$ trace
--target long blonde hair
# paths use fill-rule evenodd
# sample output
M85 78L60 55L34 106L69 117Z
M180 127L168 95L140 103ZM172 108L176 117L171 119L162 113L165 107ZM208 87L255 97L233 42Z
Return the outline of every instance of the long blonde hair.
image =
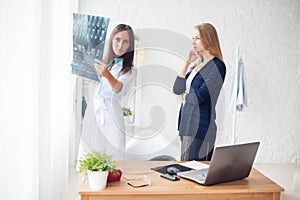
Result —
M216 30L212 24L208 23L203 23L199 25L196 25L195 28L199 31L200 37L200 39L204 48L209 51L212 55L218 58L223 61L223 58L220 46L218 35Z

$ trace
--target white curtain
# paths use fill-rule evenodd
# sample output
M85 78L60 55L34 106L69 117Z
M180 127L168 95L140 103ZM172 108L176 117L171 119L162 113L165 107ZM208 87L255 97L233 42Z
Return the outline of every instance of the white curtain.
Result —
M69 148L69 136L73 134L72 98L74 87L75 76L71 74L72 24L72 13L76 7L77 1L67 0L30 0L26 1L18 0L0 0L0 7L0 56L0 97L0 156L1 160L0 199L47 200L61 199L68 190Z

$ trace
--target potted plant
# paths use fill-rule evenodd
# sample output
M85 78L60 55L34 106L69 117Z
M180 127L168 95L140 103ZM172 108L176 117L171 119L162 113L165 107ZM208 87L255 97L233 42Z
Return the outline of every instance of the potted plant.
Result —
M131 120L129 119L132 115L132 112L130 108L126 107L122 107L122 110L125 122L127 123Z
M108 173L116 170L116 166L113 160L112 159L112 155L109 155L104 152L97 151L94 151L87 153L84 159L79 160L80 164L80 168L79 169L81 173L87 173L88 177L89 186L91 189L100 190L106 188L107 182Z
M132 112L130 108L124 107L122 107L123 116L132 116Z

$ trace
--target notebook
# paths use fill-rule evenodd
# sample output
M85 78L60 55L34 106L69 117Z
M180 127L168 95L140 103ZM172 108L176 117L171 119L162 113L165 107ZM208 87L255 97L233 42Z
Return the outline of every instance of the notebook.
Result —
M216 184L230 181L243 179L249 176L259 145L259 142L252 142L254 143L249 143L218 147L216 147L211 161L209 167L197 170L193 170L181 172L177 173L178 176L191 180L203 185L212 185Z

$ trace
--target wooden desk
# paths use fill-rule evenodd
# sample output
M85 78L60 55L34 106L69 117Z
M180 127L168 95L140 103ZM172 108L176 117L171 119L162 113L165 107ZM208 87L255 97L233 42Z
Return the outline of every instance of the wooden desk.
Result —
M106 199L113 200L118 199L127 200L125 199L136 200L145 199L149 200L153 199L170 200L182 200L191 199L204 200L225 200L223 199L238 200L246 199L251 200L280 200L280 192L284 192L284 189L275 183L253 168L249 177L243 180L234 181L210 186L202 186L194 182L182 178L178 181L170 181L160 177L160 173L150 170L151 167L161 166L176 163L172 161L120 161L116 163L120 169L124 170L124 177L131 176L141 177L145 175L149 177L153 185L139 188L134 188L128 185L126 180L121 179L121 181L109 183L104 190L96 191L89 189L88 185L79 180L78 191L81 197L81 200L99 200Z

